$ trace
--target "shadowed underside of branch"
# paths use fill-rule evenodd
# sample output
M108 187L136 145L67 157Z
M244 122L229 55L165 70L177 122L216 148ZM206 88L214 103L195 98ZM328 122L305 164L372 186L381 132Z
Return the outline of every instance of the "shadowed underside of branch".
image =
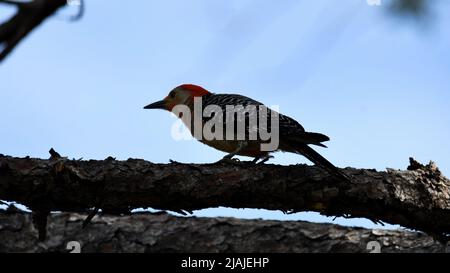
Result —
M231 218L212 218L176 217L165 213L157 214L134 214L127 216L119 216L103 215L95 218L85 230L80 228L86 215L63 213L50 214L48 230L49 236L45 242L39 242L36 237L30 214L13 212L0 212L0 252L67 252L67 243L74 240L80 243L82 252L228 252L365 252L374 251L368 244L379 244L381 252L446 252L446 246L436 242L432 238L417 232L378 230L344 227L331 224L319 224L297 221L242 220Z
M377 221L381 221L423 231L441 239L450 231L450 183L433 164L424 166L412 160L408 171L390 170L383 172L372 170L347 168L342 170L352 177L352 181L338 181L320 168L304 165L285 166L275 165L254 165L244 162L233 164L226 163L218 164L155 164L144 160L132 159L125 161L118 161L113 159L82 161L63 158L53 151L52 159L18 158L0 155L0 200L14 201L26 205L36 214L37 224L45 229L46 215L51 211L85 212L95 207L106 213L118 214L126 213L135 208L153 208L181 212L221 206L235 208L257 208L289 212L316 211L329 216L363 217Z

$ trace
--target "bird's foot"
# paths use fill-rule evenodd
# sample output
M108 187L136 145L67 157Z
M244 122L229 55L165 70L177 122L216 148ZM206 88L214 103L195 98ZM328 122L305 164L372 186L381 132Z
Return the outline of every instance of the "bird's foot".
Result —
M234 158L227 156L224 157L220 160L215 163L216 164L226 163L227 164L240 164L240 160L238 158Z

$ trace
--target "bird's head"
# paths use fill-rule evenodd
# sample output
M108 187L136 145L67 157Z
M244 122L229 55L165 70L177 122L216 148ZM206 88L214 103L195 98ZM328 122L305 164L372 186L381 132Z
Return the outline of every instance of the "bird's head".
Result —
M144 107L144 109L162 109L170 111L177 105L186 105L190 106L193 102L195 97L201 97L211 93L205 89L197 85L189 84L183 84L172 89L169 93L164 99L150 104Z

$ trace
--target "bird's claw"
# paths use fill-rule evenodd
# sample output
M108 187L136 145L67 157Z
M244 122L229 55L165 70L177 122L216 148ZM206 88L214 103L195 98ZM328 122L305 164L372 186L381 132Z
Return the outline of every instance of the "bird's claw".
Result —
M218 164L223 163L230 164L239 164L240 162L241 161L237 158L234 158L226 156L224 157L220 160L215 163Z

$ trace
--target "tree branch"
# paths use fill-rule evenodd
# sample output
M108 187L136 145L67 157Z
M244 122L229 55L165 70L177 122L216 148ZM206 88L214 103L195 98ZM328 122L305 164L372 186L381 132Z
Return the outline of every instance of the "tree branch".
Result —
M342 171L353 177L351 182L337 180L321 169L314 166L300 165L290 166L268 165L254 165L244 162L233 164L157 164L137 159L118 161L113 159L81 161L58 157L48 160L28 158L18 158L0 155L0 199L19 202L29 207L34 211L61 211L84 212L93 207L101 208L103 212L116 214L127 213L133 208L149 207L180 212L222 206L236 208L257 208L289 212L316 211L328 216L363 217L423 231L443 240L450 231L450 183L432 163L424 166L412 160L411 170L403 171L390 169L386 172L378 172L374 170L347 168Z
M16 5L18 11L8 20L0 25L0 45L3 45L3 48L0 48L0 62L4 60L12 51L17 46L20 41L47 18L56 12L61 7L65 6L68 0L37 0L26 2L18 2L7 0L0 0L0 4Z
M136 214L121 217L106 215L96 217L88 228L82 231L81 226L86 215L63 213L52 214L50 220L51 224L48 229L50 239L43 243L36 238L30 213L0 212L0 252L69 252L66 248L69 241L76 241L80 243L82 252L202 252L237 252L241 253L256 252L369 252L368 242L379 244L381 252L446 252L446 246L435 242L432 238L420 233L396 230L374 230L358 228L344 227L332 224L319 224L297 221L242 220L231 218L212 218L176 217L165 213L155 214Z

